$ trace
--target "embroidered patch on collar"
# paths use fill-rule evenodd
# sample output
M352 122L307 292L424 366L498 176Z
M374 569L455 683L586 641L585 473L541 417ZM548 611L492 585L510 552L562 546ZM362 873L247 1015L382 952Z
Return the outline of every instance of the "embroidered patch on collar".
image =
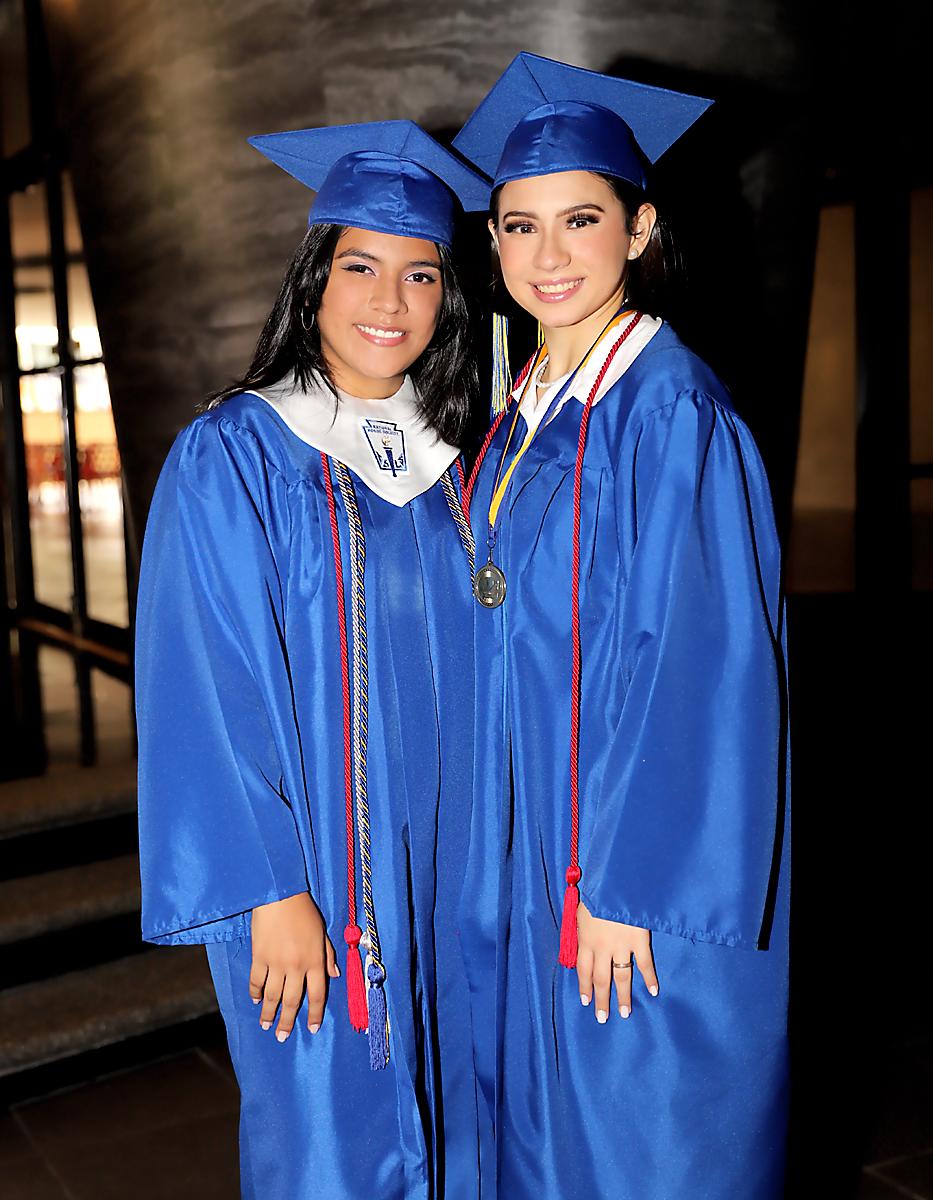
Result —
M380 470L391 473L393 477L408 473L408 465L403 432L395 423L368 418L361 422L361 426Z

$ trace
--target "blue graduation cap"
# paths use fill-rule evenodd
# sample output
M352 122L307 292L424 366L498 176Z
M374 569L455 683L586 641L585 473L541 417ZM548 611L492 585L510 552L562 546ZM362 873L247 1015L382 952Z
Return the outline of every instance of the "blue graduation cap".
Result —
M422 238L450 246L453 235L456 196L466 211L482 210L488 206L489 185L413 122L405 119L379 122L315 128L254 136L247 140L256 149L317 194L309 215L309 223L335 223L403 236Z
M523 52L517 55L454 139L453 146L498 185L512 180L575 170L595 171L616 176L645 189L648 164L656 161L710 106L710 100L608 76Z

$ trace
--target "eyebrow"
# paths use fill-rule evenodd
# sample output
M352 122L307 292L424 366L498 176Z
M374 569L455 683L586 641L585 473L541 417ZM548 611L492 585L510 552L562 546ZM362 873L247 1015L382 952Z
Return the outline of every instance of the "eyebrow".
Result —
M347 248L336 256L337 259L342 259L348 257L358 257L376 263L381 263L381 259L369 252L355 248ZM437 260L411 260L406 267L428 267L437 270L441 270L441 263Z
M555 214L558 218L582 210L595 210L601 213L606 211L597 203L586 202L567 207ZM526 211L514 210L505 214L501 219L505 220L518 217L528 217L535 218L537 214Z

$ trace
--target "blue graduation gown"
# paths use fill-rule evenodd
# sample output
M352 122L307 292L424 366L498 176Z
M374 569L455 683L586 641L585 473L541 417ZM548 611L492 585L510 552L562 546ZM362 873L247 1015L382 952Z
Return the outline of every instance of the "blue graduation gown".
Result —
M577 975L557 963L570 834L569 770L573 474L582 405L572 398L538 434L518 466L503 504L495 555L507 578L507 598L498 610L476 608L477 730L473 825L461 919L484 1104L495 1126L501 1195L513 1200L576 1195L609 1200L771 1200L781 1195L785 1135L789 826L786 790L784 635L778 546L765 474L755 445L718 379L664 325L591 412L582 486L581 563L582 712L580 760L581 896L593 915L651 929L661 995L652 999L636 969L632 1017L619 1019L614 999L604 1027L580 1002ZM500 428L482 467L470 508L480 556L492 488L511 417ZM512 447L521 445L526 427L520 419Z
M310 890L323 914L342 965L347 917L341 685L334 564L320 454L295 435L263 398L245 393L202 416L180 434L165 464L151 510L143 558L137 621L140 834L144 938L161 943L205 942L241 1090L241 1178L245 1198L479 1197L477 1104L455 914L468 838L472 757L472 622L467 558L439 484L398 508L354 480L365 535L369 652L369 789L375 905L385 967L392 1056L386 1070L371 1072L366 1037L350 1030L344 977L332 982L321 1032L309 1035L305 1004L286 1044L262 1030L248 993L251 907ZM335 482L349 613L348 523Z

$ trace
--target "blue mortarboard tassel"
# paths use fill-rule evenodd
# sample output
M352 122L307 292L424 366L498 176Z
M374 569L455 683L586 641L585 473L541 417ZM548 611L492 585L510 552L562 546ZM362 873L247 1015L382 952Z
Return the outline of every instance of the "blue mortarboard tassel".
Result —
M450 246L453 236L456 198L467 212L488 208L489 188L486 182L410 120L392 121L306 129L249 137L248 143L317 194L309 216L309 223L333 223L397 235L422 238Z
M384 986L386 976L383 965L376 961L370 961L367 968L368 984L367 997L369 1009L368 1030L370 1064L371 1070L380 1070L386 1067L389 1057L387 1007Z
M645 188L648 164L655 162L711 104L709 100L612 77L523 52L518 54L454 139L454 148L499 185L512 180L575 170L589 170L616 176Z

